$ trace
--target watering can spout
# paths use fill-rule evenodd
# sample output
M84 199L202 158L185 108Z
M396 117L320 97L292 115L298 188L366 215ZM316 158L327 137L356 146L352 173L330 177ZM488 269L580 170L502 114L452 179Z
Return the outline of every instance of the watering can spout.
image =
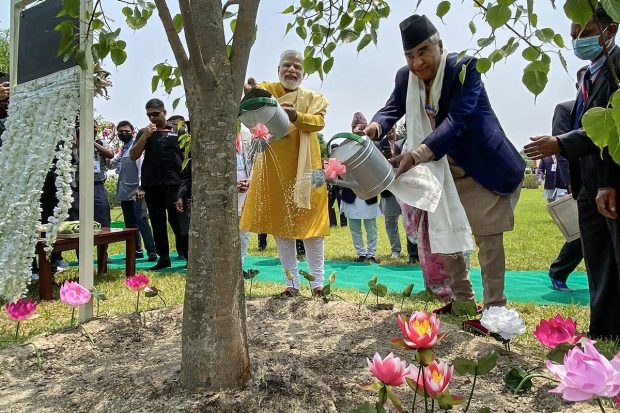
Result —
M327 180L330 184L342 187L345 187L353 190L359 188L359 184L355 181L351 182L340 179L335 178L337 179L327 179Z

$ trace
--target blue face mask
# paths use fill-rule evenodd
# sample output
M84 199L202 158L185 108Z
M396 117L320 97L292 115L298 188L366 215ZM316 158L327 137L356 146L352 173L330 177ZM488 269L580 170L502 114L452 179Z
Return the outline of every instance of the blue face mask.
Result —
M573 48L575 56L582 60L593 60L597 58L603 51L603 47L599 43L599 36L588 36L590 37L579 38L572 41ZM609 40L607 45L609 46Z

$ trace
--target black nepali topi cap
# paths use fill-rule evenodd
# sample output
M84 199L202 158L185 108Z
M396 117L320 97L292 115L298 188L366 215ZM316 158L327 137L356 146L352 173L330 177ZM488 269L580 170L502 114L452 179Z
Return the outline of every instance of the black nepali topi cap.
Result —
M400 28L403 46L403 50L409 50L414 48L438 32L436 28L425 15L419 15L415 14L403 20L400 24Z

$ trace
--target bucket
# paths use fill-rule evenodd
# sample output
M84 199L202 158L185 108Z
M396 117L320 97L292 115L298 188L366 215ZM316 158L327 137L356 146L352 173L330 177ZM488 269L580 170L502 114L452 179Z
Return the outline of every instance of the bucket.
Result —
M241 121L246 127L250 128L254 127L258 123L264 124L268 129L272 140L277 140L287 135L290 122L287 114L276 99L272 97L257 97L241 101L239 117Z
M395 179L394 171L392 166L381 152L368 137L363 137L350 133L341 133L336 135L328 142L327 146L330 157L336 158L346 166L346 173L342 175L341 179L329 180L330 183L352 189L359 198L367 200L378 195L388 187ZM331 142L337 139L346 139L337 147L331 150Z

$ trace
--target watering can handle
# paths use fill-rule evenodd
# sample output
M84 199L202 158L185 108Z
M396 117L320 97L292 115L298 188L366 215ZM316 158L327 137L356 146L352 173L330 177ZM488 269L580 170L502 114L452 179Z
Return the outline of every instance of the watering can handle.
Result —
M354 141L358 143L363 146L367 145L367 141L363 138L355 134L346 132L342 132L344 133L339 133L333 136L327 143L327 147L328 155L331 155L331 142L335 140L336 139L346 139Z
M244 100L246 101L241 102L239 110L241 114L241 112L248 110L247 108L257 104L262 104L268 106L278 106L278 102L276 99L268 97L257 97L259 98L255 98Z

